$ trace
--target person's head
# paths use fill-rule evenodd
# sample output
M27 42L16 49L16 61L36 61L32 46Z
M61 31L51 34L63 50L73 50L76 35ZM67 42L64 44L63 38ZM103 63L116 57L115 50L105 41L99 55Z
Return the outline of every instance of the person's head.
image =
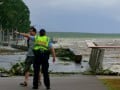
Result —
M46 34L46 33L45 29L40 29L40 33L39 31L40 35L41 36L45 36Z
M30 35L35 36L37 31L36 28L32 26L33 27L30 27L29 31Z

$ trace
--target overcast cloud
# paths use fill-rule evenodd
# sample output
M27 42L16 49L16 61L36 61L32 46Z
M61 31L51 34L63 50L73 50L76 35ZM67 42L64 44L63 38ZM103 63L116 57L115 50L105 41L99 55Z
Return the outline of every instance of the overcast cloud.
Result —
M120 33L120 0L24 0L30 9L31 15L31 19L32 25L34 25L38 28L45 28L49 31L58 31L82 32L88 32L113 33Z

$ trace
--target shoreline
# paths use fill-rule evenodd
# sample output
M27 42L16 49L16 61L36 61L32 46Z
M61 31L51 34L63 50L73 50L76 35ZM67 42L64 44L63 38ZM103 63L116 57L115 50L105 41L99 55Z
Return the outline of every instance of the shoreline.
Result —
M56 41L57 39L57 43L54 44L55 49L56 48L60 47L58 48L71 48L80 55L84 56L83 57L82 61L86 61L89 62L90 52L91 54L91 49L87 47L85 40L90 40L98 44L99 45L108 45L112 46L113 45L120 46L120 38L75 38L77 39L73 38L57 38ZM112 48L114 49L105 49L105 53L103 63L103 69L107 69L111 70L115 72L120 72L120 49L116 49ZM12 55L26 55L25 52L20 53L22 52L18 53L15 53L13 54ZM11 53L8 54L4 53L6 54L2 54L3 56L6 55L11 55L11 54ZM1 56L1 53L0 54Z

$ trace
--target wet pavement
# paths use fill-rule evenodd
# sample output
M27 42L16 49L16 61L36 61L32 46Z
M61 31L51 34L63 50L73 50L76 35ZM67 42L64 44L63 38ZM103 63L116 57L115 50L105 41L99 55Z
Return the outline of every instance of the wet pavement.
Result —
M77 75L74 75L70 76L52 76L51 79L51 90L107 90L107 88L95 77L97 76L91 76ZM11 77L7 78L0 78L0 90L33 90L32 87L32 76L29 80L29 85L26 87L22 87L18 84L21 82L22 82L24 77ZM42 81L42 86L40 86L38 90L46 90Z

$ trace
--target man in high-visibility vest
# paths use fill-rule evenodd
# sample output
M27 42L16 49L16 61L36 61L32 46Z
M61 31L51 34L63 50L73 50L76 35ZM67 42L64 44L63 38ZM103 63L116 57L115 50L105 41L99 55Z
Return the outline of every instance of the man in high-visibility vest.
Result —
M46 35L46 31L43 29L40 30L40 35L36 35L34 38L35 42L34 41L34 46L33 51L36 59L35 59L33 64L34 70L33 86L33 89L38 89L38 78L41 64L42 66L42 70L44 78L44 83L46 87L47 90L51 89L50 88L50 82L48 69L49 67L49 62L48 62L50 51L52 52L53 60L54 63L55 61L55 51L53 47L51 42L50 41L49 37L47 36Z

